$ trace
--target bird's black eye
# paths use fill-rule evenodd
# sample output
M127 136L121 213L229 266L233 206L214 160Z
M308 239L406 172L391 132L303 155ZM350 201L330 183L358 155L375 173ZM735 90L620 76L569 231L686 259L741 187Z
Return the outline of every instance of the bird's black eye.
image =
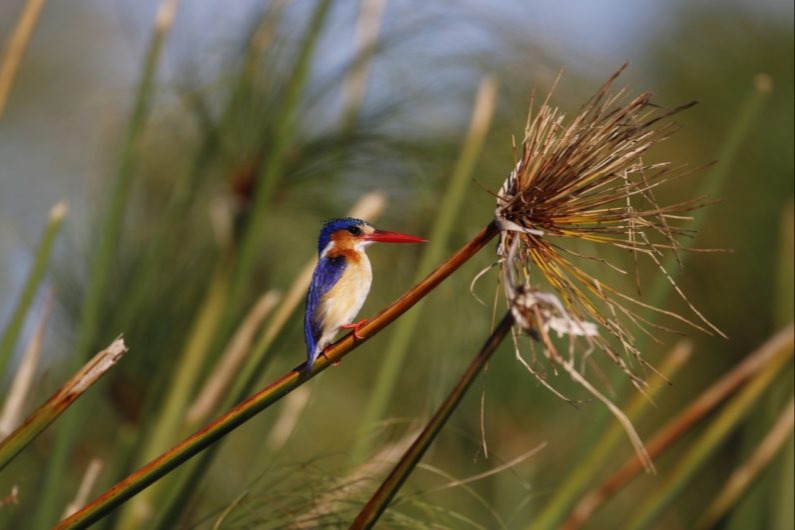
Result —
M352 235L357 236L362 234L362 229L358 226L353 225L355 226L351 226L347 228L348 232Z

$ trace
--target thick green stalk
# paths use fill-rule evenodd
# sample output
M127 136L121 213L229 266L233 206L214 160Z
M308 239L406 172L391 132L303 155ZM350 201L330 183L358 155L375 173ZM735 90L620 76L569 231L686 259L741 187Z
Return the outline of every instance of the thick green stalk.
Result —
M745 386L742 391L729 402L703 434L690 446L688 450L676 464L671 472L633 514L627 528L632 529L645 528L652 524L669 504L683 489L699 469L732 432L739 422L749 414L760 396L768 390L769 386L790 362L792 358L792 344L790 344L787 355L780 355L776 357Z
M86 391L128 351L120 337L104 350L100 352L67 381L54 395L29 416L25 420L20 426L0 442L0 471L51 423L79 398Z
M0 374L4 374L6 366L23 327L27 315L36 293L42 281L55 239L67 212L66 204L62 202L52 208L35 253L32 267L26 280L18 301L0 340Z
M414 442L404 454L388 476L362 509L351 526L352 530L368 529L373 527L412 472L461 401L466 392L499 345L509 333L514 321L512 313L508 311L481 349L473 359L456 385Z
M241 242L237 266L234 276L230 299L232 308L237 307L250 281L256 257L261 250L260 244L261 236L266 229L265 216L270 198L281 176L285 160L285 153L292 139L295 122L295 114L308 77L312 58L331 4L331 0L320 0L316 7L304 36L301 47L285 91L284 99L280 107L282 111L276 119L273 135L273 141L256 182L256 189L250 214ZM235 313L234 309L229 314Z
M615 446L615 441L611 443L604 441L606 423L609 419L609 414L605 411L599 410L593 421L597 433L603 433L589 443L589 450L586 457L588 464L580 461L575 462L564 483L555 488L555 493L530 527L539 530L557 528L574 501L601 470L604 463L609 461L609 454ZM718 163L711 169L701 184L696 196L716 197L720 192L740 151L741 146L770 91L769 80L766 76L756 78L753 87L743 102L739 112L720 150ZM643 302L653 307L662 307L671 291L671 285L665 276L659 274L644 297ZM709 211L704 208L693 212L690 228L696 232L700 229L707 218ZM676 259L670 255L661 263L673 278L677 266ZM627 388L628 378L623 377L613 382L617 393L621 393ZM649 343L642 335L637 348L643 353ZM686 266L690 253L685 253L680 256L682 267Z
M61 522L57 528L61 530L86 527L104 517L114 509L194 456L212 445L233 430L339 360L395 320L425 296L487 244L499 232L496 224L492 221L470 241L423 280L365 324L359 331L361 341L348 334L333 345L316 361L311 374L306 373L304 364L300 365L243 402L210 424L142 467L101 495L78 512Z
M148 115L157 70L164 42L172 25L178 4L178 0L163 0L158 9L153 33L145 58L143 68L130 118L105 220L100 227L99 245L92 261L89 287L82 309L76 344L71 363L78 366L90 352L92 344L96 341L103 299L107 288L114 255L119 237L133 177L135 157ZM75 414L68 414L62 421L53 451L49 458L42 490L39 495L33 528L48 528L64 508L60 504L60 493L64 488L69 453L73 447L82 418Z
M418 266L415 281L417 281L441 259L447 249L450 237L485 138L494 112L497 93L497 84L494 78L487 77L480 83L468 132L460 156L452 174L433 227ZM367 408L362 421L362 427L367 428L382 417L392 396L413 336L422 313L424 303L420 304L396 325L379 370ZM359 436L353 450L353 462L358 463L363 461L370 448L371 436Z

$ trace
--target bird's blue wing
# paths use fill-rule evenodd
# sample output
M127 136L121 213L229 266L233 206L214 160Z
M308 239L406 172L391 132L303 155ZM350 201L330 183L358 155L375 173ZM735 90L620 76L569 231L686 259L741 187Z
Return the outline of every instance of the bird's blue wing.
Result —
M339 280L345 268L345 258L341 256L336 258L321 258L314 272L312 280L307 297L305 315L305 338L307 349L307 372L311 371L312 366L318 354L318 342L323 333L322 322L319 311L322 298Z

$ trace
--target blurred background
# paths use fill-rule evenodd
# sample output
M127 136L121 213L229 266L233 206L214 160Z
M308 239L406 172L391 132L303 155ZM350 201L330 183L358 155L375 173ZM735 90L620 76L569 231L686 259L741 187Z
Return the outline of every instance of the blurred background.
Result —
M418 235L442 234L431 250L417 246L371 247L374 283L361 317L378 312L491 220L495 193L514 164L513 138L521 142L532 90L545 95L562 68L563 75L551 101L571 116L624 61L630 65L617 83L635 93L652 90L657 104L671 107L696 99L699 105L676 117L677 132L651 155L695 170L660 193L666 202L703 192L720 201L704 210L693 246L731 251L693 254L672 271L689 298L730 340L688 331L693 353L634 421L644 441L793 319L793 4L785 1L499 2L410 2L397 0L181 2L44 2L0 110L0 326L6 326L0 358L0 396L7 395L28 344L42 328L43 344L22 418L52 394L73 371L122 332L130 349L126 358L0 473L0 498L18 486L18 503L0 502L0 528L48 528L62 515L95 459L102 465L87 497L97 495L246 395L303 361L302 309L286 297L299 269L313 257L318 229L327 218L345 216L361 197L376 191L385 200L375 226ZM313 525L345 526L376 487L406 443L441 401L490 332L496 274L484 275L470 295L470 281L494 260L490 245L412 310L414 325L390 326L342 362L228 436L187 487L174 477L129 503L101 524L123 528L212 527L224 512L223 527L284 527L309 513ZM546 374L555 388L583 402L575 409L540 385L504 344L383 519L385 528L551 528L560 526L577 500L634 455L625 437L593 456L615 421L563 374ZM709 449L648 524L660 528L691 527L766 438L793 392L792 358ZM793 447L791 422L788 436L717 523L727 528L793 528ZM655 461L659 475L639 476L586 519L587 528L614 528L662 492L720 415L712 411ZM202 414L189 415L244 323L257 360L232 367L233 377ZM63 200L69 207L22 319L14 324L52 207ZM14 0L0 3L0 32L8 49L32 1ZM621 406L635 398L619 370L602 359L602 385ZM659 367L681 337L663 334L642 349L648 361ZM687 311L677 297L661 295L666 309ZM478 100L487 118L469 125ZM487 474L465 485L453 482Z

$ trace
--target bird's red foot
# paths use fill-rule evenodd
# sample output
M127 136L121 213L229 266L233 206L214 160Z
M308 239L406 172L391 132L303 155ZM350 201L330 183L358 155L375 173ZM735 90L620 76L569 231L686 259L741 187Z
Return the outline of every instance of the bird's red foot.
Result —
M359 334L359 329L369 321L366 319L362 319L362 320L349 324L344 325L340 326L344 329L353 329L353 334L355 338L361 340L365 338Z

